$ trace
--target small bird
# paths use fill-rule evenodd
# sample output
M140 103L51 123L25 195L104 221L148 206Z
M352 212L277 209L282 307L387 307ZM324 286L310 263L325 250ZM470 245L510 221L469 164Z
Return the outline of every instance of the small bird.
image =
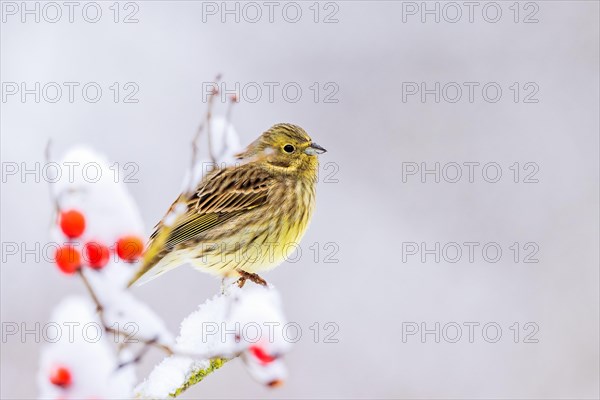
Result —
M274 125L237 156L238 163L233 166L217 168L206 175L191 194L181 194L161 221L157 224L148 244L139 269L129 284L146 282L184 263L189 263L201 271L220 277L239 277L238 284L241 288L247 279L262 285L267 284L257 273L275 268L292 252L305 233L311 219L315 204L318 163L317 155L327 152L324 148L315 143L301 127L286 123Z

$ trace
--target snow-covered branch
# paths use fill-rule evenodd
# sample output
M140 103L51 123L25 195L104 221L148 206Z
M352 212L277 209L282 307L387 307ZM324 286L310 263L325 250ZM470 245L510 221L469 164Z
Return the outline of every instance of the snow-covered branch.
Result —
M136 378L132 361L138 358L132 347L139 343L145 346L156 346L167 351L174 339L162 320L147 306L126 289L125 284L135 270L134 264L142 251L143 226L138 208L123 183L115 178L115 171L104 157L87 148L74 147L56 164L76 166L87 169L88 175L62 175L54 178L50 191L57 215L51 230L51 237L56 247L55 260L58 269L69 279L80 277L91 298L72 297L60 303L55 309L50 323L63 323L80 330L46 345L43 349L38 381L42 397L65 398L122 398L131 394ZM87 361L85 357L93 358L94 362Z
M134 390L138 398L162 398L175 397L219 368L228 361L239 356L252 376L262 384L274 386L285 380L287 374L281 358L289 349L291 345L285 336L287 323L284 317L279 292L273 287L248 284L242 290L233 283L222 293L205 302L182 322L180 333L174 347L176 354L166 358L155 368L147 379Z

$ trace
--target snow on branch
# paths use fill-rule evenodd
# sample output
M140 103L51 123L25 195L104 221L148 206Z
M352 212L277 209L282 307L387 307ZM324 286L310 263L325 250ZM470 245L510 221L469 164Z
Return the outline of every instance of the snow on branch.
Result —
M106 158L84 147L76 147L67 152L61 162L62 165L72 165L91 166L98 171L96 180L80 176L73 180L65 174L53 184L51 190L60 211L57 223L50 234L59 246L56 256L57 265L65 275L79 275L94 301L99 318L105 327L123 327L127 324L135 324L136 339L143 341L161 341L168 345L174 339L162 320L146 305L135 298L131 292L126 289L126 283L134 273L136 268L135 264L143 249L143 224L136 204L123 183L115 179L114 170ZM122 332L121 336L129 337L132 333ZM80 220L78 225L73 215L77 215Z
M123 398L131 395L136 379L133 365L150 346L169 352L173 337L162 320L147 305L135 298L125 285L135 270L135 262L142 251L143 224L135 202L122 183L115 179L115 171L106 158L85 147L73 147L57 165L74 166L87 170L86 174L63 174L52 179L50 192L56 215L51 228L51 237L55 248L55 263L59 270L70 279L80 279L90 295L90 299L75 297L66 299L55 308L50 323L74 327L74 331L43 347L37 385L43 398ZM142 349L137 355L132 349L142 344ZM48 164L52 162L47 150Z
M137 380L133 364L117 370L115 366L123 360L131 357L131 353L126 350L116 353L111 345L112 338L104 337L97 318L94 314L94 305L88 299L78 296L71 296L62 300L56 307L51 316L51 323L61 327L69 327L69 334L63 334L42 349L37 377L37 383L40 399L61 399L110 398L121 399L130 397L132 388Z
M291 344L286 338L286 322L283 313L280 295L273 286L265 287L253 284L246 285L241 289L233 283L227 287L225 292L205 302L182 322L179 336L174 347L175 354L168 357L155 367L148 379L136 387L135 392L136 397L150 399L176 397L188 388L197 383L235 357L240 356L251 376L260 383L271 386L275 386L285 380L287 373L281 358L288 351Z

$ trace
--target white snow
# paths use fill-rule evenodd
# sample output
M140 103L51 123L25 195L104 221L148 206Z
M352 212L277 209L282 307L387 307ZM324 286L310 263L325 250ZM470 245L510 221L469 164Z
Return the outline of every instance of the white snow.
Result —
M176 356L172 356L165 359L153 369L148 379L136 387L134 391L136 398L151 399L165 399L178 388L183 385L191 374L195 371L207 368L210 364L208 360L195 360L189 357Z
M39 397L43 399L55 399L59 398L70 399L112 398L119 399L129 398L136 379L134 367L130 365L117 370L118 363L132 356L128 351L122 351L119 359L116 354L112 336L101 331L99 321L93 312L94 306L90 300L80 297L71 296L62 300L53 311L49 324L57 324L61 334L55 343L53 334L52 343L46 344L42 349L39 368L37 375L37 383L39 390ZM49 379L52 369L60 365L69 369L72 379L72 383L68 388L63 388L53 385Z
M243 356L246 367L246 369L252 377L254 379L258 382L266 385L270 385L276 383L282 383L287 379L288 373L283 360L279 358L267 364L262 363L246 351Z
M58 163L62 167L60 179L51 185L51 190L58 199L62 210L74 208L82 212L86 218L86 228L81 238L76 238L74 242L84 242L95 239L108 244L114 244L117 238L124 235L133 234L144 236L144 227L141 215L135 202L122 181L124 177L123 173L117 174L107 159L103 156L86 147L78 146L70 149ZM52 232L53 239L62 244L65 239L59 227L55 226ZM69 175L67 167L72 165L74 173Z
M291 345L282 334L286 322L281 305L280 295L274 287L263 287L248 282L241 290L235 285L230 285L224 294L219 294L208 300L182 322L180 333L174 348L176 354L167 358L153 370L149 377L135 389L135 395L144 398L166 398L184 384L194 372L208 367L210 358L232 358L245 352L243 359L251 375L261 383L266 384L276 381L283 381L286 377L286 371L280 358L268 363L261 363L252 353L247 351L250 346L260 346L267 354L280 356L287 352Z
M116 243L122 235L137 235L145 242L144 227L137 205L123 182L116 181L114 169L105 157L85 147L75 147L69 151L60 162L61 165L80 165L82 170L90 164L89 171L100 171L100 179L96 180L96 173L89 172L87 177L80 174L74 174L74 180L64 173L52 188L59 201L62 209L74 208L82 212L86 220L86 228L81 238L77 238L73 241L80 250L88 240L98 240L114 249ZM135 298L125 287L138 265L123 262L113 250L108 264L99 271L84 267L84 271L105 309L105 317L109 326L117 324L120 329L129 323L129 331L137 330L137 337L145 339L157 338L163 343L169 344L173 339L162 320L147 306ZM58 243L63 243L66 239L62 234L59 226L54 226L52 233Z
M117 358L117 345L123 339L115 334L102 332L95 305L90 299L78 298L67 298L57 306L50 323L72 322L78 324L80 332L75 328L75 340L64 337L54 343L48 343L42 352L38 381L40 398L130 398L136 380L134 366L130 365L117 370L117 366L122 362L131 360L134 355L128 350L122 350ZM51 189L62 210L73 208L83 213L87 225L82 236L73 240L72 244L81 251L85 243L91 240L99 241L113 249L119 238L124 235L136 235L145 240L142 220L136 204L123 183L115 179L115 174L106 158L85 147L75 147L66 154L59 164L77 166L80 172L87 167L88 174L76 173L71 175L63 173ZM173 338L162 320L146 305L135 298L126 288L126 284L135 271L137 265L124 262L112 251L109 263L99 271L83 266L84 272L104 308L104 315L107 326L134 334L139 339L158 339L161 343L172 344ZM64 389L49 383L49 371L57 364L66 365L73 373L73 386ZM56 224L51 231L52 239L60 244L69 241ZM100 332L100 339L92 342L89 337ZM78 279L76 275L64 279ZM67 332L68 327L63 327L63 333ZM86 330L80 331L90 322Z

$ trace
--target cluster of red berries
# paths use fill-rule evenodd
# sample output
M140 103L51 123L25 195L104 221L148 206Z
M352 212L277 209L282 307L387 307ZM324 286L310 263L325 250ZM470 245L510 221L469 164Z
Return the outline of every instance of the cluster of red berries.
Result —
M103 268L109 261L111 250L108 246L98 241L90 241L85 243L81 252L74 244L67 244L58 248L55 254L55 261L60 270L67 274L72 274L78 271L84 263L90 267L98 270ZM62 231L70 240L75 239L81 236L85 230L86 222L84 215L78 210L71 209L60 213L59 224ZM127 235L119 238L114 246L114 250L119 258L127 262L135 262L140 258L143 251L143 243L140 237L133 235Z

